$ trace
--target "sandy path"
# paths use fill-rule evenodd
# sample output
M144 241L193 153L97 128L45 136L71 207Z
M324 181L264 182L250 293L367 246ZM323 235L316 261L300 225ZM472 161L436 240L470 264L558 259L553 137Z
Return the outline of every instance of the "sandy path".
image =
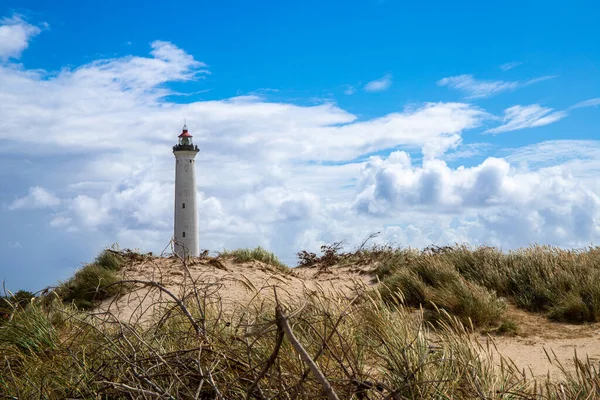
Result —
M588 324L566 324L549 321L545 316L526 312L512 308L509 313L518 324L520 331L519 336L511 337L492 337L500 354L511 359L521 369L525 369L527 374L537 377L542 377L548 374L557 377L561 376L560 368L554 357L569 370L573 370L575 352L580 360L585 361L587 356L596 366L600 367L600 323ZM548 352L554 362L549 360L544 349ZM482 342L487 339L481 337Z

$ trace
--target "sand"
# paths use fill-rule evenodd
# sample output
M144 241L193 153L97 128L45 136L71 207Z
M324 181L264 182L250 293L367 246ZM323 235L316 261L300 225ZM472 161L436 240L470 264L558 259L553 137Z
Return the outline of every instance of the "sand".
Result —
M216 294L224 311L257 301L273 301L274 287L280 301L301 300L312 292L322 291L330 298L342 297L351 298L376 285L372 278L370 266L333 267L326 270L314 268L294 268L288 274L275 267L257 261L237 263L230 259L204 257L195 259L190 262L186 271L180 260L174 257L164 258L147 256L129 263L122 272L123 278L158 282L175 295L180 296L187 285L188 291L193 280L204 292ZM478 338L481 342L492 341L498 351L503 357L511 359L520 370L524 370L527 375L539 377L560 375L559 363L573 371L575 351L582 361L587 357L596 364L600 363L600 323L575 325L551 322L544 315L525 312L512 307L508 310L519 327L518 335L509 337L482 335ZM98 309L99 313L109 311L120 319L126 321L150 319L158 304L173 305L168 296L155 289L136 285L136 289L121 297L104 301ZM548 358L544 349L551 355L552 363Z
M513 337L491 337L499 353L503 356L510 359L530 376L543 377L549 374L555 377L561 377L560 364L570 371L574 371L574 355L577 354L579 360L585 361L587 356L595 365L600 366L600 323L574 324L559 323L551 321L541 314L530 313L511 307L509 312L519 327L519 334ZM481 342L485 341L486 337L481 337Z

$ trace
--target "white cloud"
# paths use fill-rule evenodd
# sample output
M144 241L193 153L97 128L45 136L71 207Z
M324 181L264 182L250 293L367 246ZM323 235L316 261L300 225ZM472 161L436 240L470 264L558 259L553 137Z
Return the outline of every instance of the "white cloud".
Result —
M417 235L424 235L432 242L438 242L443 235L439 233L446 223L447 234L445 243L452 243L455 237L475 244L484 243L512 248L534 242L565 246L581 246L600 240L600 187L591 185L593 177L576 179L568 165L534 169L513 168L505 159L489 158L479 165L472 167L451 169L443 162L438 160L426 162L421 166L413 166L406 152L391 153L388 158L374 157L364 166L354 206L357 211L365 215L385 217L386 221L419 221L419 217L437 223L434 229L419 227ZM413 223L412 229L423 224Z
M117 158L120 153L144 145L145 153L160 155L173 136L174 126L187 117L189 127L198 127L203 146L209 147L212 154L229 157L241 156L257 160L266 158L271 161L287 159L340 161L355 158L365 153L401 145L418 148L427 143L434 143L436 148L456 141L461 130L478 126L489 115L473 106L460 103L429 103L417 108L355 123L356 117L331 103L309 106L267 102L256 96L246 96L217 101L208 101L177 105L163 102L164 96L170 93L162 84L169 81L193 79L205 66L165 42L154 42L153 58L131 57L94 62L72 71L64 70L55 76L45 77L41 73L0 66L0 75L6 83L0 92L0 100L5 106L0 111L0 139L6 139L4 151L17 151L20 146L31 141L37 144L31 151L90 152L110 151ZM20 130L25 122L32 131L43 131L45 135L34 137L13 134ZM132 160L123 158L107 166L114 172L122 164L126 170Z
M480 80L473 77L474 75L466 74L456 76L448 77L439 80L437 84L441 86L446 86L460 91L466 94L467 98L473 99L476 98L483 98L493 96L502 92L514 90L520 87L527 86L539 82L555 78L557 76L546 76L535 78L525 82L513 81L491 80Z
M509 170L509 165L504 159L488 158L479 167L451 169L441 160L426 160L422 167L413 167L409 155L404 152L394 152L386 160L375 156L365 165L359 186L360 190L356 206L359 211L372 214L385 214L390 208L401 207L425 207L434 206L437 212L459 210L464 207L503 204L507 199L502 196L502 185ZM510 198L510 190L506 189Z
M32 221L37 224L49 222L54 231L76 231L79 237L102 238L94 252L116 240L123 246L160 252L172 236L174 161L171 151L184 117L201 151L197 157L198 200L201 247L213 250L263 245L293 264L295 252L301 249L318 250L321 244L345 239L351 245L360 243L370 232L383 231L378 240L413 246L462 242L508 246L523 246L530 242L572 245L598 240L596 199L600 191L572 160L549 161L543 168L532 168L517 160L519 149L513 150L504 159L492 158L472 167L450 168L441 158L448 160L481 153L484 148L463 142L463 131L479 127L492 116L482 109L466 103L424 103L371 119L361 119L331 102L305 107L287 102L270 102L257 95L182 104L168 101L168 82L200 79L206 72L206 65L170 43L156 41L149 57L126 57L102 60L57 72L31 71L14 64L0 66L0 152L36 158L35 165L25 165L14 177L36 176L47 196L26 195L22 207L46 204L49 218ZM416 165L407 152L422 153L422 165ZM362 161L373 153L388 154L394 149L406 150ZM36 135L21 135L23 125ZM535 159L533 155L523 154L522 159ZM0 156L0 169L7 164Z
M464 74L457 76L443 78L436 83L441 86L445 86L465 92L469 98L475 98L488 97L504 91L516 89L519 85L518 82L496 81L477 80L471 75Z
M23 51L29 46L29 40L41 32L40 28L28 23L19 15L15 14L10 18L6 18L0 19L0 60L7 60L10 58L14 58L18 59Z
M72 219L67 217L61 216L56 216L58 217L54 217L50 222L49 225L54 228L61 228L71 226L72 222Z
M356 88L352 85L346 85L346 89L344 90L344 94L347 95L351 95L355 93L356 92Z
M461 143L456 149L455 151L447 153L443 155L443 160L448 161L455 161L461 159L468 159L477 156L481 156L485 154L493 146L489 143L473 143L463 144Z
M380 78L369 82L364 86L364 90L368 92L377 92L384 91L391 87L392 82L392 78L391 74L387 74Z
M580 108L598 106L600 105L600 98L594 98L583 101L582 101L570 107L570 109Z
M505 110L504 113L503 125L485 131L484 133L491 133L493 134L512 131L522 129L542 126L550 124L560 120L566 117L567 113L563 111L555 111L551 108L541 106L537 104L525 106L518 105L513 106Z
M523 64L522 62L518 62L514 61L516 62L510 62L500 65L500 69L504 71L507 71L517 67Z
M541 82L557 78L559 76L557 75L550 75L546 76L542 76L537 78L534 78L524 82L522 85L522 86L526 86Z
M563 164L571 160L576 160L579 162L586 160L595 160L600 161L600 142L596 140L550 140L514 149L509 149L505 158L511 162L522 163L528 163L529 166L546 167L558 164Z
M34 209L39 209L56 207L61 203L60 199L40 186L30 187L29 194L26 196L15 200L8 206L9 210Z

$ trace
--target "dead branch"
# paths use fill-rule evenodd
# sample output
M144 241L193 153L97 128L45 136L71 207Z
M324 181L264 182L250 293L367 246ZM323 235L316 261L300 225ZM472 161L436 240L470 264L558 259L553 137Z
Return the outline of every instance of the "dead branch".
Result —
M315 377L321 384L329 400L339 400L337 395L326 378L295 336L279 303L276 304L276 319L278 326L285 334L296 351L301 357L303 361L307 364L315 376Z

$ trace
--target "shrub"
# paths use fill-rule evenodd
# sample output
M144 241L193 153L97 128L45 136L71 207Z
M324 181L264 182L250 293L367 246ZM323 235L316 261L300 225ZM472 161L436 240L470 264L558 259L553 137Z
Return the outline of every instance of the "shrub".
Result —
M118 271L121 269L124 262L124 257L120 254L109 250L105 250L98 255L95 260L94 263L99 266L105 269L112 271Z
M548 315L550 319L558 321L569 322L583 322L587 321L592 322L596 322L596 316L590 306L583 300L579 294L575 293L568 293L558 301L558 303L550 308Z
M297 252L297 256L299 260L298 265L300 267L311 267L317 265L321 268L326 268L331 267L339 263L348 257L350 254L341 252L343 246L343 242L336 242L329 245L322 245L320 248L321 252L321 256L317 256L316 253L304 251Z
M0 296L0 314L10 314L17 309L24 309L30 302L32 298L36 298L34 293L24 290L20 290L15 293L4 296Z
M511 335L509 336L515 335L519 332L519 328L517 324L513 321L503 321L500 326L496 329L495 333L499 335Z
M492 326L497 324L503 316L506 310L506 303L497 297L495 293L479 285L462 280L450 281L447 285L430 291L430 296L428 300L457 318L463 323L469 325L469 320L474 326L483 327Z
M396 272L409 267L413 263L420 257L417 251L409 248L405 249L399 248L395 249L388 246L373 246L372 248L363 250L357 253L354 258L359 262L366 263L372 263L378 265L374 273L380 280L392 275Z

